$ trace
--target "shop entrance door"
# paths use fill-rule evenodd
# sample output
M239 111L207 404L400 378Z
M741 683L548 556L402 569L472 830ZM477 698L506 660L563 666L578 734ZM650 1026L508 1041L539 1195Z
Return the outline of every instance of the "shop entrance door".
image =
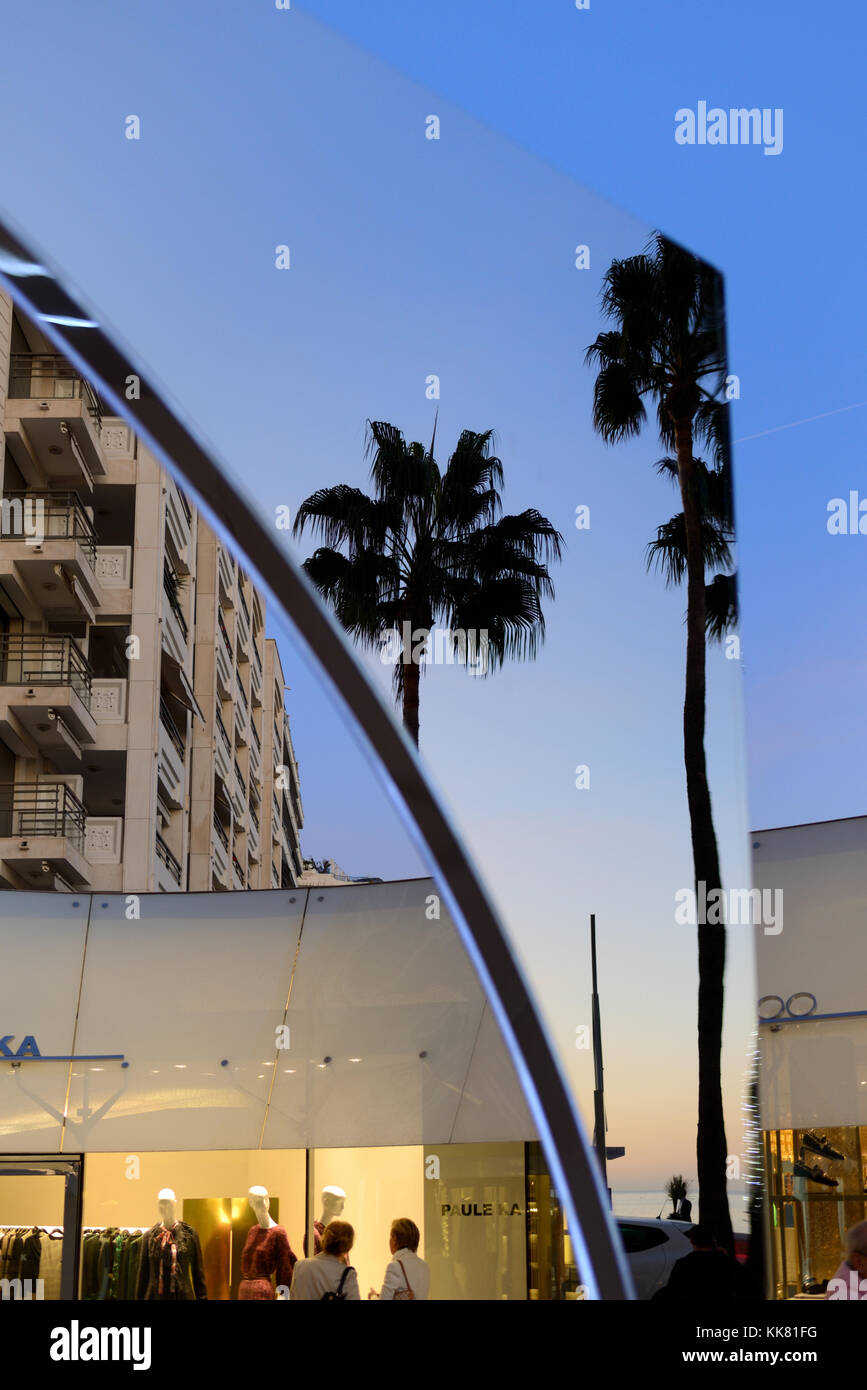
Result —
M0 1282L0 1298L75 1301L78 1292L80 1236L82 1212L82 1156L30 1155L5 1155L0 1158Z

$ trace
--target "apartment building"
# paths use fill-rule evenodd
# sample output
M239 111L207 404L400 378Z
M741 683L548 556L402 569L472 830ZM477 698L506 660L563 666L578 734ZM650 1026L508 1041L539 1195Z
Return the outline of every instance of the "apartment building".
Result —
M284 677L275 642L265 637L265 603L239 564L124 420L104 415L97 394L4 294L0 294L0 879L1 888L142 892L292 887L303 872L299 835L303 822L299 777L284 699Z

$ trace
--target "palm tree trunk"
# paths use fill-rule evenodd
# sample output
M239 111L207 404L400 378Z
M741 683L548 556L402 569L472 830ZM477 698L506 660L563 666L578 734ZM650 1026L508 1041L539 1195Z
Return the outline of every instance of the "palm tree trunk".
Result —
M417 748L419 747L419 702L420 668L416 662L411 660L404 668L403 679L403 700L402 705L403 725Z
M692 416L675 420L675 441L687 547L687 642L683 722L684 754L697 901L706 901L698 885L703 884L707 897L722 884L707 776L704 740L706 704L705 578L700 513L693 490ZM697 1172L699 1188L699 1221L709 1226L718 1242L731 1252L734 1248L726 1185L727 1152L721 1082L721 1059L726 945L725 926L698 922L698 1064Z

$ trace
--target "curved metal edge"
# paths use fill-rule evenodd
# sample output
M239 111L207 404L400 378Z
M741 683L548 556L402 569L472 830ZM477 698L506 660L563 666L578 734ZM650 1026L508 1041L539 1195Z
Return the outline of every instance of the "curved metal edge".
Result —
M309 584L222 471L211 452L193 436L130 357L120 350L94 316L74 299L42 257L36 257L0 217L0 281L38 323L44 332L99 389L172 471L179 471L204 501L273 594L365 738L441 878L444 895L503 1032L545 1150L554 1183L565 1209L581 1275L590 1298L625 1299L634 1297L629 1268L619 1246L595 1158L584 1137L580 1121L505 935L460 843L428 787L416 752L367 680L348 643ZM122 392L131 374L140 379L140 398L128 401Z

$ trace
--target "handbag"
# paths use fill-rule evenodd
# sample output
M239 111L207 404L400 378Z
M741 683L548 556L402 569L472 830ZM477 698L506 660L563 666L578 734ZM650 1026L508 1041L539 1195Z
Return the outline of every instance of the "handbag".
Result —
M394 1301L404 1301L415 1300L415 1294L411 1287L402 1260L396 1260L400 1266L406 1285L406 1290L400 1290L395 1293L394 1297Z
M335 1291L329 1291L323 1294L320 1301L345 1300L346 1296L343 1292L344 1283L349 1273L353 1268L352 1266L347 1266L341 1275L337 1290Z

